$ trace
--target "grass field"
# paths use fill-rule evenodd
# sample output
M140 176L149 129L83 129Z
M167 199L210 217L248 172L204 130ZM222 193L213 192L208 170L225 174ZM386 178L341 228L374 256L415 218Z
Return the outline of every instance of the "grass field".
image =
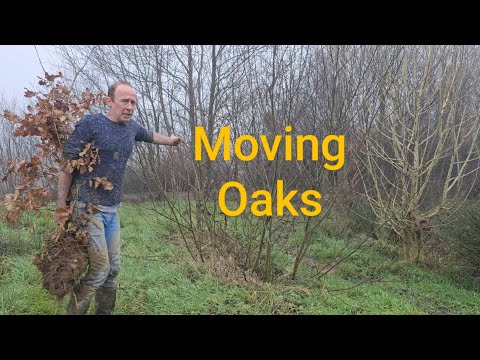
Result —
M122 242L122 268L119 278L119 288L115 313L120 314L474 314L480 314L480 300L478 284L473 280L445 273L437 269L405 264L398 259L398 251L395 247L377 242L367 242L356 252L326 275L320 276L319 267L334 259L340 248L358 240L351 236L336 238L321 232L317 234L296 280L283 279L272 284L255 282L225 281L208 271L206 266L191 259L181 242L171 240L174 227L165 220L160 221L139 205L125 204L121 210ZM63 314L66 299L59 301L41 288L41 275L32 264L32 260L39 248L43 236L54 227L53 221L44 216L38 218L24 214L20 223L13 228L0 221L0 314ZM291 268L293 261L292 255L276 249L273 254L274 265L279 272Z

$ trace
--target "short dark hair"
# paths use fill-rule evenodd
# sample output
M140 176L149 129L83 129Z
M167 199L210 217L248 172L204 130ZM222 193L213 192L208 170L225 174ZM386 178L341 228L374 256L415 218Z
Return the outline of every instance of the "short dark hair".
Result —
M109 87L107 96L114 100L114 95L116 88L120 85L127 85L131 87L133 86L127 81L122 80L114 83Z

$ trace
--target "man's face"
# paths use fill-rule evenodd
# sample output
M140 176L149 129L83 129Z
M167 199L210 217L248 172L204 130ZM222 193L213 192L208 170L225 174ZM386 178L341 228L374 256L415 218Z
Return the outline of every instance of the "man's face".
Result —
M109 109L107 114L110 119L117 122L126 122L130 120L133 114L136 104L136 94L132 87L122 84L116 88L113 99L108 97L106 102Z

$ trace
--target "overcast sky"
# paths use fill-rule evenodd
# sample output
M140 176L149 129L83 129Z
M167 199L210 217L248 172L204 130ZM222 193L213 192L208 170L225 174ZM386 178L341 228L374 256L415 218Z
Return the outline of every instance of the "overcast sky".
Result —
M33 88L33 85L38 83L38 76L43 76L43 71L38 58L34 45L0 45L0 95L4 95L8 99L16 98L21 102L23 101L24 87ZM37 49L41 60L47 72L53 72L49 63L53 57L52 47L44 45L37 45Z

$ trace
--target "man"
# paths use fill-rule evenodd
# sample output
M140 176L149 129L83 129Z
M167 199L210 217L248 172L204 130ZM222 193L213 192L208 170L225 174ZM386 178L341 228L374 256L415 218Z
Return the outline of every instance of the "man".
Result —
M69 190L77 197L77 207L76 214L86 214L86 204L95 204L99 211L90 216L88 228L90 239L88 271L73 290L65 314L85 314L94 295L95 295L96 314L112 314L115 304L117 281L120 265L120 227L118 209L121 205L123 182L127 161L132 152L135 140L162 145L177 146L182 139L173 135L167 137L156 132L147 130L131 119L136 105L136 93L127 81L118 81L109 88L106 103L109 109L106 116L102 114L86 115L77 124L74 131L65 145L63 155L65 159L77 159L87 143L93 142L99 153L100 161L94 165L93 171L82 174L75 170L72 174L60 173L58 188L57 208L66 208ZM91 179L104 176L114 186L109 191L102 186L95 188L91 186ZM56 222L61 223L60 217L55 213Z

